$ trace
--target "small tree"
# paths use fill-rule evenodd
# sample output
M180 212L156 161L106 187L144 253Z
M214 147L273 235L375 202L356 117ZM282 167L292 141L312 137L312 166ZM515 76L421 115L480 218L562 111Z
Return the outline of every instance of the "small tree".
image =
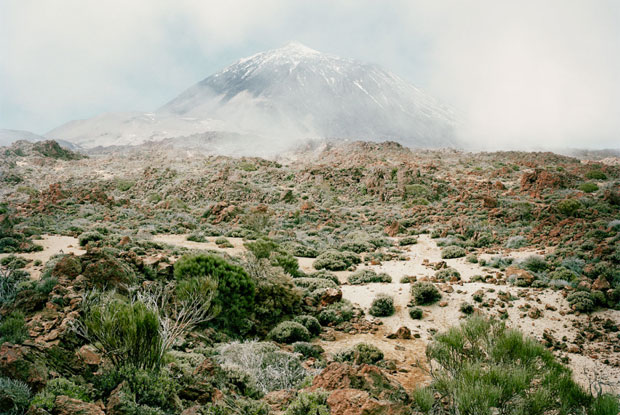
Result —
M255 283L245 270L239 266L231 264L223 259L213 255L198 254L184 256L174 264L174 276L178 282L194 278L211 278L217 285L217 289L212 300L213 306L219 309L226 309L225 313L219 314L213 321L214 325L236 332L243 332L247 327L248 317L252 314L255 298Z

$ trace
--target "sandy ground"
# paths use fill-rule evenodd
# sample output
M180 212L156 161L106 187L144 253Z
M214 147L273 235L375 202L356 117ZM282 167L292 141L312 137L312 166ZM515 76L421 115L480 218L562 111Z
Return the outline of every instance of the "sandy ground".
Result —
M404 386L409 388L428 381L428 377L418 366L419 362L425 367L424 349L435 331L442 331L460 322L464 315L458 310L463 301L476 305L471 296L482 289L485 301L496 299L500 291L508 292L517 299L508 303L506 308L483 309L486 314L493 315L506 309L509 316L507 325L518 328L528 335L541 340L544 331L548 330L556 340L572 343L578 331L572 324L577 321L586 322L593 316L608 318L620 326L620 311L606 310L587 315L561 314L569 311L568 304L559 292L549 289L522 288L471 281L473 275L494 275L497 270L470 263L463 258L444 260L448 265L458 270L462 281L450 284L437 284L447 305L441 308L438 304L421 307L425 312L422 320L414 320L409 317L410 283L399 283L403 276L414 276L419 280L433 276L436 271L424 265L422 261L441 262L441 250L428 235L419 235L418 244L404 248L407 260L386 261L379 265L360 265L358 269L370 268L377 272L385 272L392 276L392 283L373 283L362 285L349 285L346 280L351 271L335 272L342 284L343 297L367 312L376 294L384 293L394 297L396 311L393 316L379 319L382 323L381 329L371 334L357 334L337 333L335 341L318 341L330 354L350 347L361 342L369 342L380 348L388 358L396 360L403 371L394 375ZM620 353L614 352L605 344L593 341L587 344L584 354L567 353L575 379L587 388L594 379L613 385L605 389L620 393L620 368L602 363L606 359L617 362L620 358ZM209 238L207 243L198 243L185 240L187 235L157 235L152 240L193 249L207 249L223 251L233 255L239 255L244 251L243 240L239 238L228 238L235 248L219 248L214 242L215 238ZM495 254L482 254L483 258L488 259L497 254L520 259L533 255L542 255L547 252L522 249L514 251L504 250ZM420 337L409 340L390 340L385 337L404 325ZM314 272L312 258L298 258L300 268L306 272ZM527 316L528 309L523 307L537 307L543 315L535 320ZM375 318L367 314L368 319Z
M63 253L67 254L72 253L79 256L87 252L81 249L77 238L67 236L51 235L43 235L41 240L33 240L34 243L43 246L43 250L41 251L29 253L19 253L14 255L30 260L30 262L26 265L25 270L29 272L32 279L39 280L43 266L52 256ZM41 262L41 265L35 267L34 262L38 260ZM0 254L0 258L6 257L12 254Z

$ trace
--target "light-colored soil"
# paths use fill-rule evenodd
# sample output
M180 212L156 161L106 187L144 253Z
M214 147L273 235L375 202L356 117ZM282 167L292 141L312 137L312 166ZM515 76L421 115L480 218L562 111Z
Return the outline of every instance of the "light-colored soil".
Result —
M43 250L29 253L19 253L14 255L31 260L24 269L29 272L32 279L39 280L42 269L46 262L55 255L64 253L65 254L72 253L76 255L83 255L86 251L80 248L78 239L70 236L48 235L43 235L41 240L33 240L34 243L43 246ZM34 262L38 260L41 262L41 265L35 267ZM12 254L0 254L0 258L6 257Z
M407 260L386 261L378 265L360 265L357 270L367 268L380 272L385 272L392 276L392 283L373 283L361 285L349 285L346 280L351 271L335 272L342 284L343 297L364 310L368 319L375 319L367 313L376 294L384 293L393 296L396 310L393 316L379 319L382 323L381 329L371 334L356 334L338 333L335 341L318 341L330 354L363 342L372 343L383 351L386 357L397 361L400 368L407 371L393 375L406 387L413 387L428 380L428 376L417 365L419 361L425 367L424 348L435 332L444 330L459 323L464 316L459 309L463 301L478 307L471 296L480 289L484 294L484 300L496 299L500 291L508 292L517 299L509 302L506 308L481 309L486 315L496 315L501 311L507 310L509 317L506 321L508 325L522 330L526 335L541 339L545 330L551 333L555 339L572 344L578 332L574 322L581 322L587 325L587 321L595 316L611 320L620 326L620 311L606 310L587 315L577 315L570 313L568 304L560 292L549 289L520 288L512 286L470 281L473 275L494 275L498 270L482 267L478 264L467 262L465 258L445 259L447 265L459 271L462 281L450 284L437 284L441 291L450 285L454 292L442 292L443 299L448 303L444 308L438 305L422 306L425 315L420 321L409 318L408 307L410 300L410 283L399 283L403 276L415 276L418 280L432 277L436 271L422 263L425 259L432 263L441 261L441 248L427 235L419 235L418 244L404 248ZM606 358L613 362L620 360L620 355L603 342L590 341L582 348L583 354L566 353L576 380L587 388L594 381L610 384L603 389L620 392L620 368L602 363ZM211 237L207 243L198 243L185 240L187 235L157 235L153 240L194 249L210 249L223 251L233 255L239 255L244 251L242 239L228 238L235 248L220 249L212 242L216 239ZM496 254L482 254L485 260L497 255L509 256L515 259L522 259L532 255L541 255L547 252L520 249L515 251L505 250ZM419 339L403 340L390 340L385 337L403 326L408 327L413 334L419 334ZM313 258L298 258L300 268L305 272L314 272ZM535 307L542 311L542 316L533 320L527 315L528 309L522 307Z

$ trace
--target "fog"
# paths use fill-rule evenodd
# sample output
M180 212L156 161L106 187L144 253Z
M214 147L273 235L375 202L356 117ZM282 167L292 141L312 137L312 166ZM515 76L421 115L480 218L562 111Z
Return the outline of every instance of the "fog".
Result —
M41 134L72 119L87 118L103 113L134 110L149 111L157 108L194 83L242 57L296 40L321 51L379 64L455 108L459 115L458 136L475 149L586 147L591 148L620 147L620 2L563 0L509 2L493 0L467 1L330 1L272 0L260 1L133 0L129 2L82 0L48 1L0 0L0 128L25 129Z

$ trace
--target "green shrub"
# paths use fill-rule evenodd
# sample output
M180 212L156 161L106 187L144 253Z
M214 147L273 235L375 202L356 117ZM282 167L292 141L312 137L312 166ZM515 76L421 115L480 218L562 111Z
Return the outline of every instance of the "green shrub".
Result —
M591 193L596 191L599 189L597 184L595 183L590 182L586 182L579 185L579 190L580 190L586 193Z
M620 403L617 396L610 394L601 394L595 398L588 412L589 415L617 415L620 411Z
M314 391L312 392L300 392L294 401L290 404L285 413L285 415L330 415L330 410L327 404L328 393L321 391Z
M416 236L408 236L401 238L399 241L399 245L402 246L407 246L417 244L418 241Z
M363 269L365 270L360 270L353 273L348 277L347 281L351 284L355 285L369 283L388 283L392 282L392 277L385 273L381 273L377 274L375 271L368 269Z
M119 407L115 407L119 413L134 415L165 415L169 413L178 413L181 406L177 395L179 386L166 370L160 370L138 369L132 366L116 367L100 376L99 374L96 384L98 390L104 389L108 393L122 383L124 385L119 394Z
M540 256L534 255L530 255L519 263L519 266L522 268L532 272L539 272L544 271L548 268L548 264L544 258Z
M321 278L296 278L293 280L295 285L301 289L304 297L310 297L315 300L319 300L324 292L328 289L333 288L338 288L338 284L333 282L332 280Z
M447 267L436 272L435 277L440 280L449 281L453 279L454 278L458 280L460 280L460 274L456 269L451 267Z
M411 318L417 320L422 319L423 315L423 311L421 308L417 307L413 307L409 308L409 314Z
M490 267L499 269L503 270L511 264L513 263L514 259L509 257L499 256L493 256L486 265ZM480 265L484 265L486 264L481 261L483 260L480 260Z
M426 186L419 184L410 184L405 186L404 190L405 198L427 198L432 194Z
M254 256L258 259L268 259L273 252L277 252L280 248L276 242L269 239L262 238L255 241L245 243L244 245L247 250L253 253Z
M339 250L344 251L348 251L359 254L365 252L371 252L375 251L375 247L369 240L365 239L352 239L344 242L339 246Z
M211 321L215 326L237 332L241 332L247 330L249 316L251 315L255 300L255 282L243 268L229 263L223 259L212 255L197 254L183 256L174 264L174 275L177 280L187 279L193 277L211 277L217 284L217 293L213 301L213 306L224 311Z
M0 259L0 265L8 268L15 269L19 269L23 268L28 264L28 260L22 257L17 256L13 255L8 256Z
M375 346L371 344L365 343L359 343L353 347L354 355L354 363L361 365L362 364L375 364L384 358L383 352Z
M115 288L124 289L122 288L129 285L135 280L135 274L129 265L123 261L116 258L111 255L105 253L94 258L84 266L83 273L84 277L94 285L99 288Z
M289 318L300 311L303 292L295 284L295 280L285 273L279 268L271 266L267 259L253 261L249 259L246 265L246 269L255 282L254 317L258 330L262 332L270 329L280 322Z
M478 263L478 258L476 254L468 254L466 258L467 262L472 263Z
M144 369L158 368L161 363L163 346L163 341L160 334L160 325L159 316L154 312L150 310L141 302L129 303L119 299L115 299L111 301L95 305L85 310L83 321L83 335L100 348L103 353L118 367L128 365Z
M100 241L104 239L104 236L98 232L94 231L90 231L92 232L85 232L80 235L78 239L79 241L80 246L85 247L88 243L92 242L96 242Z
M309 332L312 336L316 336L320 334L322 329L321 325L318 320L318 319L312 316L308 315L299 315L294 318L293 321L302 324Z
M273 343L265 342L248 341L243 343L235 342L217 345L215 358L224 368L234 368L247 374L257 389L259 393L264 394L275 390L290 389L297 389L308 374L295 354L282 351Z
M354 313L352 305L346 300L342 300L342 301L335 303L329 305L321 310L317 317L322 326L333 325L337 325L343 322L348 321L353 317Z
M474 306L468 303L464 302L460 305L459 310L464 314L469 315L473 313L474 311Z
M433 406L435 402L433 391L429 388L420 387L414 390L413 395L413 399L418 408L421 412L425 413L429 413Z
M2 377L0 377L0 413L7 415L23 415L28 409L31 399L31 391L27 384L18 380Z
M133 180L123 179L118 178L117 180L116 178L116 185L118 190L122 192L126 192L127 191L133 187L135 183Z
M18 286L23 282L28 280L27 274L19 270L8 268L10 269L0 269L0 307L7 305L13 302L18 291Z
M57 396L67 396L74 399L78 399L85 402L91 402L91 398L87 388L72 381L64 378L56 378L47 382L45 389L36 394L32 401L32 405L36 407L51 411L54 409L54 403Z
M297 342L293 344L293 349L295 353L299 353L303 355L303 356L307 358L311 357L314 358L318 358L324 353L324 349L320 345L307 342Z
M28 337L28 331L25 323L24 314L18 311L14 311L2 320L0 322L0 344L7 342L14 344L22 344Z
M441 294L434 284L427 282L417 282L412 285L411 290L412 299L415 305L428 305L432 304L436 302L441 298Z
M378 294L372 302L369 312L372 315L376 317L387 317L393 315L395 311L393 298L385 294Z
M313 267L318 270L324 269L332 271L338 271L345 270L351 267L351 266L359 264L361 261L360 257L356 254L352 252L346 251L341 252L333 250L329 250L320 254L313 263Z
M578 279L578 275L570 269L561 266L556 268L553 272L549 273L549 278L553 280L563 280L569 282L574 281Z
M584 291L577 291L572 293L567 296L567 300L572 309L576 311L583 312L590 312L594 310L595 306L594 300L591 293Z
M606 174L600 170L591 170L586 173L586 178L593 180L606 180L607 178Z
M325 279L329 280L333 282L337 285L341 284L340 283L338 277L333 273L328 271L322 270L321 271L317 271L307 275L308 278Z
M581 208L582 204L578 200L572 199L566 199L561 201L556 204L556 208L559 213L566 216L575 216Z
M178 399L176 395L178 387L174 379L169 376L167 372L162 370L158 371L148 370L143 369L137 370L132 367L124 367L119 371L122 380L126 381L135 397L135 402L139 405L144 405L154 407L158 407L167 410L174 410L177 406L175 402Z
M279 324L269 333L268 337L277 342L290 344L299 341L307 341L312 337L308 329L301 324L293 321L286 321Z
M466 252L464 248L454 245L450 245L452 246L447 246L442 249L441 254L442 259L447 259L464 257L466 254Z
M233 245L227 238L223 237L219 237L215 239L215 244L219 246L220 247L227 248L231 248L235 247Z
M443 401L431 405L436 413L487 414L495 413L510 414L584 413L593 399L571 379L571 370L557 362L553 354L534 340L525 337L519 331L506 328L503 323L481 317L470 317L462 324L436 336L427 348L427 358L436 362L438 366L431 372L432 380L429 390L441 396Z

